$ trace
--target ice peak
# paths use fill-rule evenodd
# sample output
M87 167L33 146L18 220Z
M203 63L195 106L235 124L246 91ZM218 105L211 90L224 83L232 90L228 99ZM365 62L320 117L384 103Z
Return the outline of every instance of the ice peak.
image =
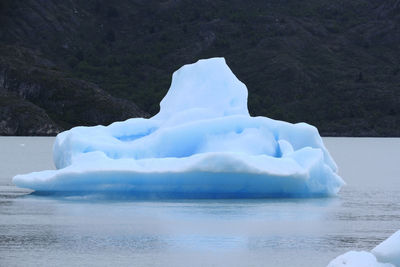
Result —
M197 119L233 115L249 115L247 107L247 88L233 73L227 65L224 58L220 57L218 58L203 59L192 64L186 65L175 71L172 77L172 82L169 91L160 103L160 112L155 116L157 119L168 120L177 117L186 116L182 113L190 113L192 120L195 116Z

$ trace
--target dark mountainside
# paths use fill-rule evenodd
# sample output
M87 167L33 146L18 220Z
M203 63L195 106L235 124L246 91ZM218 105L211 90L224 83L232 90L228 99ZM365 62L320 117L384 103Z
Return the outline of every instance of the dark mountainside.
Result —
M223 56L235 74L247 85L249 92L249 108L252 115L260 115L292 122L305 121L318 127L321 134L327 136L400 136L400 0L377 1L373 0L314 0L192 1L176 0L164 1L142 0L0 0L0 135L51 135L76 125L108 124L114 121L140 116L150 116L158 112L158 104L169 88L172 73L181 66L204 58Z

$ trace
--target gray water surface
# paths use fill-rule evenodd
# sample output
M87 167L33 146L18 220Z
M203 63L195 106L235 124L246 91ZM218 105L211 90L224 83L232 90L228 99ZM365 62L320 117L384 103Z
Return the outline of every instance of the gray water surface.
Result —
M11 178L16 174L53 168L51 151L54 138L44 137L0 137L0 266L325 266L331 259L349 250L369 250L400 228L400 139L364 138L324 138L325 143L338 165L340 174L347 183L337 198L297 199L233 200L171 200L153 201L111 200L86 197L66 198L42 197L30 195L30 190L19 189L12 185Z

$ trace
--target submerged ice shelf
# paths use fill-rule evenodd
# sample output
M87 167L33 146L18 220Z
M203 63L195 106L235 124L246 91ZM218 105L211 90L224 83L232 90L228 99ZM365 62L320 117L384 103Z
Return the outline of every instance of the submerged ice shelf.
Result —
M136 195L152 195L174 197L304 197L335 195L344 183L337 173L336 165L323 143L316 128L305 123L292 124L263 117L250 117L247 107L247 87L239 81L226 64L224 58L212 58L181 67L173 75L170 89L160 104L160 112L150 119L136 118L114 123L108 126L76 127L61 133L57 137L54 146L54 161L57 169L14 176L13 181L17 186L32 189L40 193L75 194L97 192Z

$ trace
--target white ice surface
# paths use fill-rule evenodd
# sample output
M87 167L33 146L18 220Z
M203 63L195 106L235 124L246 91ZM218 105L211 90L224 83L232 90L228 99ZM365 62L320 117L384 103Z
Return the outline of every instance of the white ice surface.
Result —
M389 262L395 265L396 266L400 266L400 230L396 232L391 236L376 247L371 251L376 257L380 262Z
M375 256L371 253L363 251L350 251L340 256L339 256L330 262L327 267L382 267L395 267L395 266L389 263L384 263L378 262Z
M289 197L326 196L335 195L344 183L337 173L337 167L323 143L316 128L305 123L292 124L263 117L250 117L247 107L247 88L231 71L223 58L212 58L184 66L174 73L170 89L160 104L160 112L150 119L136 118L114 123L108 126L76 127L57 136L54 146L54 161L58 170L39 172L15 176L13 182L18 186L32 189L41 192L123 192L131 194L165 194L169 196L202 197Z
M393 267L400 266L400 229L387 239L385 240L369 252L363 251L351 251L339 256L333 260L328 264L328 267L337 267L341 266L356 267Z

